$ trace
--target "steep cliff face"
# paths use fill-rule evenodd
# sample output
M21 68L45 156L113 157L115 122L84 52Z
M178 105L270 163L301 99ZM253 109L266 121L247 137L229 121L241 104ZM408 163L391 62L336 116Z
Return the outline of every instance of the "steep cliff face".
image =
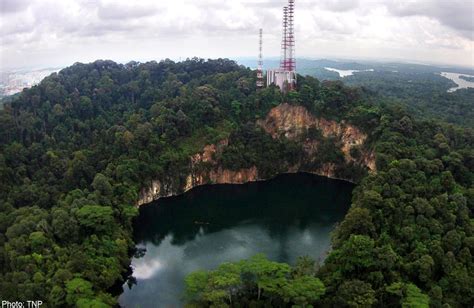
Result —
M215 155L222 151L228 144L228 140L224 139L216 145L208 145L204 147L203 152L198 153L191 157L191 173L187 176L184 190L186 191L200 185L209 184L239 184L257 180L257 171L256 167L234 171L232 170L225 169L218 165L215 159Z
M161 196L161 182L157 180L153 180L150 185L151 186L142 189L139 194L139 199L137 203L138 206L149 203L155 200L156 197Z
M311 127L317 125L317 119L312 116L303 106L294 106L284 103L272 109L264 120L258 120L257 124L264 128L267 133L271 134L273 138L277 138L283 136L290 139L294 139L302 134Z
M190 162L191 160L190 173L186 179L186 184L183 190L187 191L197 186L207 184L240 184L258 180L258 174L256 166L247 169L233 170L225 169L218 165L215 159L215 155L222 151L228 144L228 140L226 139L220 142L216 145L206 145L202 153L198 153L191 157Z
M339 123L321 118L314 117L303 106L294 106L287 104L281 104L271 110L265 119L257 121L257 125L261 126L264 130L274 138L287 138L293 140L300 140L310 128L317 128L324 137L334 137L344 155L346 162L364 166L371 172L375 172L375 157L373 152L363 150L356 159L351 154L351 149L356 148L360 150L367 138L358 128L343 122ZM163 197L175 195L185 192L197 186L208 184L240 184L264 179L260 178L258 170L256 166L247 169L233 170L223 169L215 159L229 143L226 138L218 143L205 146L202 151L190 157L189 173L183 184L173 186L165 180L153 180L149 186L140 191L138 205L146 204ZM333 178L337 176L337 166L333 163L325 163L316 168L308 169L303 166L317 156L319 141L308 138L302 140L303 158L301 162L288 168L287 172L291 173L303 171ZM347 180L351 180L350 176L346 178Z
M228 143L227 138L217 144L213 144L205 146L202 152L193 155L190 159L190 172L186 178L185 184L181 187L168 184L164 181L156 180L152 181L148 187L142 189L139 194L138 206L146 204L163 197L167 197L183 193L197 186L208 184L241 184L259 180L256 166L247 169L233 170L225 169L218 165L214 158L217 153L223 150Z
M357 128L344 122L340 123L322 118L318 118L309 113L307 109L302 106L295 106L284 103L272 109L264 120L257 121L257 125L261 127L274 138L278 138L285 137L293 140L302 136L308 129L313 128L319 129L324 137L335 137L341 144L341 149L344 154L347 161L355 161L350 152L352 148L362 146L368 137ZM305 149L308 148L308 154L312 154L316 151L317 145L310 140L305 140ZM361 162L371 170L375 172L375 164L368 158L368 162ZM373 158L372 154L365 155Z

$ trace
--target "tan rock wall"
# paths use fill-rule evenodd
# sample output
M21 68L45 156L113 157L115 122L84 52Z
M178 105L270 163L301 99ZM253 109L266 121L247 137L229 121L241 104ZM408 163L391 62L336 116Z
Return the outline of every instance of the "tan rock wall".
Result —
M307 109L302 106L296 106L285 103L272 109L264 120L257 121L257 125L261 126L267 133L271 134L274 139L283 136L289 139L295 139L301 136L307 130L312 127L320 130L324 137L334 136L340 139L342 145L341 149L345 155L346 161L353 161L350 152L351 148L363 145L368 137L357 128L344 122L339 123L331 120L327 120L323 118L318 118L312 115ZM375 171L375 164L366 164L371 170Z
M274 138L283 137L293 139L301 137L309 128L314 127L320 130L325 137L333 136L337 138L347 161L355 161L350 154L351 147L361 147L368 137L357 128L344 122L338 123L333 121L315 117L303 107L290 105L285 103L273 108L265 119L257 121L257 125L259 125ZM152 181L148 187L141 189L137 206L149 203L160 198L185 192L197 186L208 184L239 184L261 180L256 167L238 170L223 169L215 160L215 155L224 149L228 144L228 140L224 139L218 143L205 146L201 152L190 157L190 173L187 177L183 187L172 187L168 184L163 185L159 180ZM323 176L335 178L336 165L327 163L317 170L304 170L304 171ZM373 152L364 152L357 163L364 165L371 171L375 172L375 156ZM311 157L317 154L318 141L307 139L302 142L305 157ZM299 164L288 168L287 173L294 173L302 170Z

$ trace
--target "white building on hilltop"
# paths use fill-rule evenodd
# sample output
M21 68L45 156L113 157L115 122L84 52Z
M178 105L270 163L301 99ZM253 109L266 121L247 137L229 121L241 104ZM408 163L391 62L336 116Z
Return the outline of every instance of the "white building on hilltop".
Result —
M288 71L280 69L273 69L271 70L267 70L266 74L267 80L267 85L276 84L283 92L287 92L289 90L293 89L293 85L297 84L296 83L296 72L294 71Z
M294 22L295 0L288 0L288 5L283 8L283 26L282 45L281 43L282 51L280 65L280 69L267 70L267 86L274 84L281 88L281 92L285 93L296 89L296 70L295 47Z

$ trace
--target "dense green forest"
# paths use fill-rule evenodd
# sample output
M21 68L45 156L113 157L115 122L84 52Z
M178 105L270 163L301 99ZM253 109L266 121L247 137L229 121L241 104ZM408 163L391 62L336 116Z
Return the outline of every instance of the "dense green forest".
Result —
M434 307L462 307L474 304L474 265L472 256L474 241L472 212L474 208L474 141L472 129L415 117L401 106L362 88L345 87L340 81L320 82L316 78L299 76L298 89L283 96L278 89L272 86L256 92L254 72L229 60L191 59L180 63L170 61L120 64L101 60L90 64L76 64L44 79L39 85L24 91L0 111L0 295L2 300L42 299L48 306L108 307L117 304L113 286L121 283L128 268L134 247L131 222L138 212L134 206L141 186L158 176L167 176L173 181L182 181L189 167L189 157L202 149L204 145L229 137L229 149L220 159L225 166L234 161L243 168L250 160L270 174L278 173L278 166L267 163L269 159L283 160L293 158L302 145L281 140L274 141L255 125L255 120L264 117L271 108L283 102L302 105L317 116L353 123L369 135L369 144L376 149L377 173L364 176L354 193L352 208L334 233L332 250L322 266L303 256L295 266L272 262L261 256L235 263L224 264L213 271L196 273L188 276L186 297L192 306L255 306L321 305L340 307L393 306L422 307L429 304ZM246 151L243 157L236 149L260 145L260 151Z
M344 60L338 61L322 59L318 60L313 60L301 58L298 62L298 72L303 75L310 75L322 80L339 80L350 86L362 87L371 92L372 97L377 96L378 101L388 103L394 103L402 105L418 117L426 117L468 127L474 127L474 88L462 89L448 93L447 90L457 86L452 80L441 76L441 72L447 72L474 75L474 71L468 68L454 67L444 67L407 63L398 63L366 61L358 61ZM357 70L354 74L341 78L339 73L325 68L331 68L343 70ZM279 63L277 60L265 60L266 67L278 67ZM468 81L473 81L472 77L462 76L459 77ZM256 61L251 62L241 61L247 65L253 65Z
M343 79L344 83L350 86L363 86L381 101L385 100L388 103L396 102L403 105L418 117L429 117L435 119L440 119L447 122L473 128L474 126L474 88L462 89L452 92L447 92L448 89L457 86L454 82L437 74L422 72L406 72L376 71L374 72L359 72L347 77Z

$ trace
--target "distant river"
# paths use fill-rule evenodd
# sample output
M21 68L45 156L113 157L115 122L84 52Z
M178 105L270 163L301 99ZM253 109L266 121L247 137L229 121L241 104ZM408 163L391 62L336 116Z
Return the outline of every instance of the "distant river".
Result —
M455 73L442 72L441 75L442 76L451 80L455 83L457 84L457 86L449 89L448 88L447 92L453 92L460 89L469 88L474 88L474 82L471 82L460 78L460 76L474 77L474 76L470 75Z
M359 70L345 70L337 69L333 68L325 67L326 70L337 72L341 78L342 78L353 75L354 73L361 72L373 72L374 70L375 69Z
M179 307L183 305L181 298L184 288L184 276L199 269L212 269L226 261L235 261L248 258L258 253L264 253L272 260L283 262L294 263L298 256L307 255L317 260L324 259L330 247L330 233L334 228L336 223L342 220L349 207L353 185L344 181L334 180L308 174L285 174L269 181L252 183L241 185L213 185L198 187L180 196L163 199L141 208L139 216L134 223L134 235L138 248L144 249L143 256L133 258L132 265L135 284L125 283L119 301L123 307Z

